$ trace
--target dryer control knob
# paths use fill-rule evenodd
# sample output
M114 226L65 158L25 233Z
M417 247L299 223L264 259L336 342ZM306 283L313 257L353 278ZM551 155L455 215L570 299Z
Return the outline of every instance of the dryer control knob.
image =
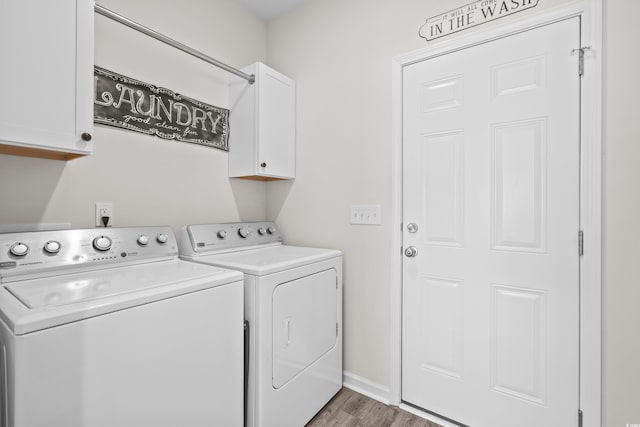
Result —
M267 230L263 227L261 227L257 230L259 235L261 235L261 236L266 234L267 232Z
M251 232L250 228L246 227L241 227L238 231L239 236L243 238L247 238L251 233Z
M107 251L111 248L112 244L112 240L109 237L105 236L98 236L100 237L96 237L93 241L93 246L96 250L103 251Z
M160 233L162 234L158 234L158 235L156 238L157 242L161 244L163 244L167 243L168 239L168 237L166 234Z
M49 253L50 254L55 254L59 252L61 248L61 244L59 242L55 241L50 241L46 242L43 248L45 252Z
M137 243L143 246L147 245L149 242L149 237L146 235L139 235L137 239Z
M10 253L14 255L15 256L24 256L28 253L29 249L29 248L25 243L17 242L10 247Z
M227 232L225 230L221 230L217 232L217 234L218 238L223 239L225 239L227 236Z
M269 228L268 226L267 232L270 234L274 234L276 231L275 227L271 226Z

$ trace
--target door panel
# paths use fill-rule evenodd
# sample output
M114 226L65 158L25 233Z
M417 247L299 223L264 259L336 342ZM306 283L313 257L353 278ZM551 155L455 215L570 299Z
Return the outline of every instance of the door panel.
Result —
M406 66L403 72L403 224L416 223L417 230L404 227L403 246L416 246L417 256L403 258L403 338L402 401L474 427L519 427L575 425L578 421L579 335L579 267L578 244L579 216L579 83L577 58L570 51L579 46L580 23L577 17Z
M492 130L492 164L492 249L512 251L527 251L544 252L546 240L545 202L546 196L546 119L539 119L530 121L495 125Z
M454 131L438 133L424 136L423 145L421 156L424 166L421 171L421 181L425 184L424 193L425 241L430 244L461 247L463 243L463 216L464 212L463 175L463 132L454 130Z

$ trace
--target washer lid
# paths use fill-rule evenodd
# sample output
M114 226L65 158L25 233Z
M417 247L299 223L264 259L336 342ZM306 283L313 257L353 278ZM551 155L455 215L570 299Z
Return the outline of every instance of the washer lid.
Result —
M185 263L164 262L129 267L83 273L70 274L53 278L45 278L7 284L6 288L29 309L49 308L84 301L94 300L125 293L129 293L219 274L223 270L216 270L197 268Z
M176 260L137 265L63 275L15 282L4 285L0 291L0 315L16 334L21 334L127 308L229 283L242 280L242 274L238 272Z
M208 255L192 257L182 257L185 259L208 264L241 271L247 274L262 276L324 260L341 256L341 252L337 250L284 245L277 245L268 247Z

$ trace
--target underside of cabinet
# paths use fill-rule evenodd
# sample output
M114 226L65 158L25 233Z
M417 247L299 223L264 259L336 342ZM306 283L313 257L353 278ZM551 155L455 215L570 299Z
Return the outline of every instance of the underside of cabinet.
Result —
M87 154L73 153L27 147L8 145L0 145L0 154L20 156L45 159L66 161L89 155Z
M293 178L283 178L273 177L254 175L250 175L248 176L239 176L231 177L229 178L240 179L245 179L259 181L263 181L265 182L270 181L289 180Z

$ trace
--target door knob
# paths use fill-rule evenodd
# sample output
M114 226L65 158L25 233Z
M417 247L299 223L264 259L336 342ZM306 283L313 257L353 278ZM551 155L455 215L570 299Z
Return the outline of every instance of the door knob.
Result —
M407 224L407 231L410 233L416 233L418 230L418 225L415 223L411 223Z
M418 252L417 248L414 246L410 246L406 248L404 252L405 256L409 257L413 257L417 256Z

